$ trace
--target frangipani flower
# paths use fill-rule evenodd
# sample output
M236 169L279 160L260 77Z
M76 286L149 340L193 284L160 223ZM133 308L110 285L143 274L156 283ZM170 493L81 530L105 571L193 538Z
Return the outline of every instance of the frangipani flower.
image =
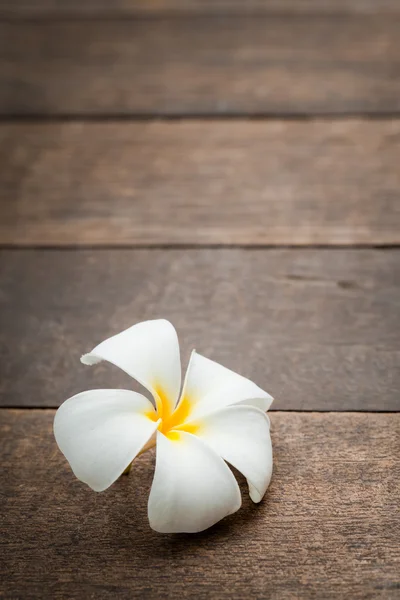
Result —
M59 447L69 462L76 477L98 492L105 490L127 469L136 456L156 444L156 467L148 504L148 514L151 527L161 533L202 531L241 508L240 489L227 462L240 471L247 479L251 500L260 502L270 482L272 471L272 451L268 418L265 413L273 398L247 379L193 351L181 394L181 368L178 338L174 327L167 320L154 320L137 324L101 343L80 359L85 365L92 365L104 360L109 361L133 377L151 393L155 404L141 394L127 390L93 390L80 393L65 401L55 415L54 434Z

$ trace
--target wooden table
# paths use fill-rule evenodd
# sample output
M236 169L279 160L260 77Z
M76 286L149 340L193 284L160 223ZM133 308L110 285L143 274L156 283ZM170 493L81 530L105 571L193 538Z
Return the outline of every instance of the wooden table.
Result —
M229 599L342 598L351 599L400 598L400 18L398 0L185 0L13 0L0 0L0 386L1 474L0 597L7 599ZM191 347L256 381L276 397L271 416L275 461L273 482L262 504L253 506L240 479L244 501L242 510L201 535L162 536L149 529L145 508L155 462L152 451L137 460L132 474L98 496L75 479L52 438L52 422L57 405L84 388L132 386L130 379L111 367L83 368L78 357L101 340L139 321L162 316L171 320L179 331L185 363Z

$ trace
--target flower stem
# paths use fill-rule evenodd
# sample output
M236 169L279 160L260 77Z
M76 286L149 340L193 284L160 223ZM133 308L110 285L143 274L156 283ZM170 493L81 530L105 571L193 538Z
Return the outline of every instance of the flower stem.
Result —
M151 448L155 446L155 441L156 440L152 439L147 442L147 443L137 455L136 458L138 457ZM121 476L125 475L125 476L129 475L130 472L132 468L133 462L133 460L126 468L123 472Z

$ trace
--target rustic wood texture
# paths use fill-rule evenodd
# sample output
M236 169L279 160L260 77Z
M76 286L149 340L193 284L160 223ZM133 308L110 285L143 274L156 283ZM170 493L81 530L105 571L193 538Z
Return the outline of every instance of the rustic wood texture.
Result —
M352 119L344 121L315 120L310 122L274 121L198 121L131 123L91 123L3 124L0 131L0 243L14 245L97 245L205 244L391 244L400 243L400 120L370 121Z
M179 15L188 13L199 14L214 14L221 15L237 14L241 15L246 14L300 14L318 13L327 14L351 14L400 13L400 6L398 0L244 0L187 0L86 0L82 2L77 0L5 0L0 0L0 17L20 17L41 16L66 17L96 17L100 16L109 17L137 16L146 15L156 16L168 14Z
M185 365L192 348L256 381L276 398L275 409L316 410L400 410L399 334L400 306L400 250L167 250L143 250L56 251L14 250L0 252L0 404L4 406L57 406L69 396L86 389L106 387L131 387L135 384L127 375L107 364L91 368L80 365L79 357L102 340L141 320L164 317L174 322L180 336L183 360Z
M96 494L76 480L55 444L52 433L53 411L7 411L0 412L3 447L0 491L3 509L1 544L2 554L0 593L4 598L44 599L179 598L242 600L250 598L310 598L366 600L398 598L400 586L400 526L398 516L400 497L400 415L275 413L272 417L272 435L274 450L274 476L266 497L260 505L252 505L242 481L243 506L240 511L206 532L196 535L158 535L148 526L146 505L154 468L154 453L150 452L138 459L130 476L120 480L104 493Z
M156 19L65 21L38 20L0 22L0 114L73 115L117 114L156 115L212 114L253 114L390 113L400 110L400 19L397 15L345 16L272 16L266 17L189 17Z
M163 599L224 600L367 600L400 598L400 246L400 20L400 1L392 0L0 0L0 507L0 598L7 600ZM77 391L104 387L143 389L124 373L106 363L90 368L81 365L78 357L103 339L139 321L159 317L169 318L177 327L185 369L191 348L249 377L276 397L271 416L275 474L263 503L254 506L249 499L244 479L237 473L243 496L243 509L201 535L158 535L147 522L147 501L154 470L154 449L137 460L131 474L98 495L76 480L52 437L53 409Z

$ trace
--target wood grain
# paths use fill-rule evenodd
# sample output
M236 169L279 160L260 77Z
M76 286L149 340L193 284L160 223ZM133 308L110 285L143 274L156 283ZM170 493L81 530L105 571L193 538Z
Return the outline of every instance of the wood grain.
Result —
M0 17L60 17L112 17L123 17L147 15L156 16L170 14L175 15L188 14L221 14L225 15L234 14L290 14L353 14L396 13L400 13L400 6L398 0L248 0L244 2L240 0L86 0L82 2L75 0L70 0L62 2L58 0L0 0Z
M370 121L352 119L343 121L316 120L308 122L276 121L198 121L131 123L25 123L3 124L0 129L0 243L14 245L70 245L233 244L332 244L400 244L400 120Z
M274 450L274 476L264 501L259 505L252 505L242 482L243 505L239 512L202 534L162 536L152 531L148 526L146 505L154 468L154 456L152 451L138 459L130 476L120 480L104 493L96 494L76 480L55 444L52 433L53 411L1 411L2 457L1 493L3 510L1 543L2 555L0 594L6 598L40 599L50 597L55 600L91 598L102 599L182 598L243 600L249 598L298 599L309 598L369 600L398 598L400 562L398 505L400 501L400 415L276 413L272 415L272 435Z
M69 396L86 389L135 386L133 380L117 369L106 364L92 368L82 366L78 358L99 342L139 321L161 317L170 319L178 329L184 365L193 349L252 379L276 398L274 409L317 410L400 410L399 334L400 296L400 250L169 250L133 250L57 251L13 250L0 252L0 405L5 406L57 406Z
M400 18L395 15L350 16L346 15L327 16L309 15L291 17L272 15L268 17L191 17L155 19L66 21L39 20L0 22L0 115L73 115L180 115L261 114L392 113L400 109Z

